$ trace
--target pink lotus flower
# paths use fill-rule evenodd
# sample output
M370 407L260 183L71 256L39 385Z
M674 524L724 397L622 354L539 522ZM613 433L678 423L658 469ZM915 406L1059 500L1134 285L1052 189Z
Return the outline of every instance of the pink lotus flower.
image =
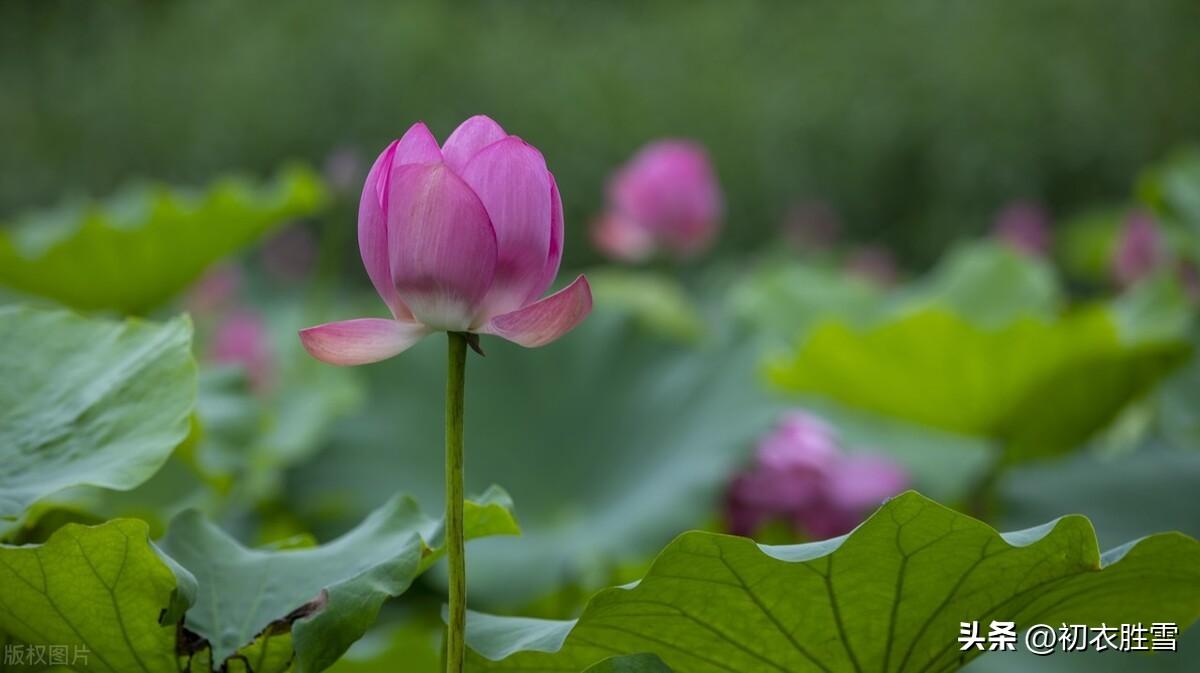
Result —
M792 412L783 418L773 431L760 440L753 465L734 478L726 498L726 513L730 531L740 535L752 535L765 521L782 519L812 538L828 538L848 532L885 499L901 492L908 485L908 475L902 468L885 457L861 454L849 455L842 451L836 432L822 420L806 412Z
M305 348L317 359L336 365L366 364L395 356L435 331L493 334L527 347L538 347L558 339L584 319L593 306L590 288L583 275L555 294L539 299L556 277L563 252L563 211L556 183L538 151L485 116L475 116L462 123L440 147L425 125L418 122L381 154L367 176L360 203L358 231L361 256L372 283L391 312L393 319L361 318L312 327L299 332Z
M1125 220L1112 262L1112 272L1117 284L1123 287L1131 285L1153 273L1165 261L1166 252L1162 234L1149 214L1138 211L1130 214Z
M661 249L679 257L690 257L702 252L710 245L720 225L722 199L717 181L706 151L695 143L683 140L663 140L651 144L639 151L630 162L616 172L609 185L609 210L593 224L593 241L602 252L623 261L644 261Z
M1050 246L1050 219L1045 210L1036 203L1019 201L1006 206L997 216L993 228L993 236L1020 252L1032 257L1044 257L1048 254Z
M267 326L259 315L248 311L236 310L223 318L213 334L209 349L209 359L215 362L241 365L245 370L251 385L255 390L262 391L269 387L274 371L274 355Z

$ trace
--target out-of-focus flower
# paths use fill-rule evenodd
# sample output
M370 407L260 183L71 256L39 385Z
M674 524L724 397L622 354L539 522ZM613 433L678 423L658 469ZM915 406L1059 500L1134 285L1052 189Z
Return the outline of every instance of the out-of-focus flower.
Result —
M372 283L392 313L393 319L364 318L320 325L299 332L307 352L325 362L340 365L366 364L395 356L435 331L493 334L527 347L537 347L556 340L583 320L591 310L592 298L588 282L582 275L561 291L539 300L557 274L563 250L563 212L557 186L540 152L516 136L510 136L489 117L475 116L462 123L440 147L425 125L418 122L379 156L366 179L360 203L358 230L361 256Z
M798 531L812 538L827 538L848 532L885 499L897 494L907 487L909 479L903 468L882 456L843 453L836 431L822 420L806 412L792 412L787 415L759 442L753 464L733 479L726 498L726 515L730 531L740 535L751 535L764 523L774 520L787 521Z
M1153 273L1166 259L1166 249L1162 234L1157 225L1149 214L1142 211L1135 211L1127 216L1124 222L1112 261L1113 278L1120 287L1127 287Z
M684 140L660 140L646 146L614 174L608 186L608 211L593 223L592 240L602 252L616 259L633 262L644 261L661 250L681 258L694 256L706 250L712 242L720 225L722 198L715 174L706 151L696 143Z
M885 288L897 284L899 273L895 258L891 251L881 246L868 245L858 247L851 251L845 262L845 271Z
M314 233L308 228L298 224L289 226L267 240L262 249L262 261L264 269L275 278L287 282L294 282L302 280L311 274L316 263L318 251Z
M1044 257L1049 253L1050 243L1050 219L1046 210L1034 202L1018 201L1008 205L997 214L992 231L994 237L1020 252L1033 257Z
M243 282L243 274L239 267L231 263L222 263L212 267L192 287L186 294L184 302L189 312L198 315L205 315L214 313L230 306L233 302Z
M340 146L335 149L326 157L323 168L324 177L332 190L340 195L347 195L352 194L365 169L363 158L357 150L348 146Z
M235 364L243 367L253 388L260 391L264 390L270 386L274 370L274 355L267 326L259 314L243 310L236 310L223 317L213 333L209 348L209 359L214 362L226 364Z
M783 222L783 234L788 243L800 252L829 250L835 245L841 233L842 223L837 213L829 204L822 201L807 201L795 204L787 213Z

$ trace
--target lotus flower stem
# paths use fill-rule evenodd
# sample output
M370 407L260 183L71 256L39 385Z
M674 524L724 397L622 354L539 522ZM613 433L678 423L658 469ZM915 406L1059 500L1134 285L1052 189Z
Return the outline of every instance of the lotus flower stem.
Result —
M449 573L449 611L446 646L446 673L459 673L463 672L465 653L466 580L464 532L464 447L463 436L465 369L467 336L460 332L449 332L445 422L446 462L445 475L446 489L445 539Z

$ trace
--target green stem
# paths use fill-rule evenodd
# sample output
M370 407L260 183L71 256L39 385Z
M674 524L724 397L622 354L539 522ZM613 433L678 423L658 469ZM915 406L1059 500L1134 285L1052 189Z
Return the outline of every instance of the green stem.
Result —
M445 481L446 485L446 544L449 573L449 615L447 633L446 673L461 673L464 667L465 649L466 581L464 531L464 459L463 436L465 369L467 339L464 334L451 332L448 336L448 356L445 427L446 454Z

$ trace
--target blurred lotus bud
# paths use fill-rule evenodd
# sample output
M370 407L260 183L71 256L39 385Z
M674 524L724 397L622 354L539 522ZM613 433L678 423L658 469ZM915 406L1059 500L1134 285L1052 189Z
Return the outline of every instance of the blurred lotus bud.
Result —
M909 477L902 467L882 456L843 453L835 430L822 420L806 412L793 412L784 417L774 429L759 441L753 465L734 477L726 495L726 518L730 531L740 535L751 535L768 521L779 520L791 524L795 530L813 538L827 538L848 532L884 500L907 488Z
M899 274L897 263L891 251L884 247L871 245L858 247L851 251L845 262L845 268L848 273L859 277L881 287L891 287L897 283Z
M341 146L336 148L326 157L323 168L323 172L326 182L334 192L340 195L352 195L356 194L365 174L366 166L362 156L356 149L350 146Z
M269 239L263 246L261 259L265 270L274 277L285 282L297 282L309 276L315 268L318 252L317 240L311 230L303 225L294 224L287 227Z
M1034 202L1018 201L1010 204L998 213L993 226L992 233L995 238L1009 245L1017 251L1033 257L1044 257L1049 253L1050 243L1050 219L1046 210Z
M1142 211L1136 211L1127 215L1120 233L1112 263L1113 278L1120 287L1127 287L1146 277L1155 271L1165 260L1165 243L1160 230L1149 214Z
M793 411L785 416L770 433L760 440L757 450L757 459L759 464L771 470L786 471L800 470L823 471L839 454L838 438L832 427L816 416L803 411Z
M259 391L267 389L271 383L274 366L274 356L267 327L263 319L258 314L243 310L232 312L223 318L214 331L209 348L209 358L212 362L239 365L243 367L253 388Z
M710 246L720 226L722 199L715 174L706 151L696 143L683 140L661 140L646 146L613 175L608 188L608 212L593 223L593 241L602 252L621 261L641 262L660 251L681 258L696 256Z
M242 285L243 280L241 268L231 263L221 263L210 268L192 287L187 293L184 302L188 311L196 315L205 315L217 312L231 305Z
M841 233L842 225L837 213L829 204L821 201L808 201L795 204L786 214L783 224L783 234L786 241L798 252L829 250L835 245Z

